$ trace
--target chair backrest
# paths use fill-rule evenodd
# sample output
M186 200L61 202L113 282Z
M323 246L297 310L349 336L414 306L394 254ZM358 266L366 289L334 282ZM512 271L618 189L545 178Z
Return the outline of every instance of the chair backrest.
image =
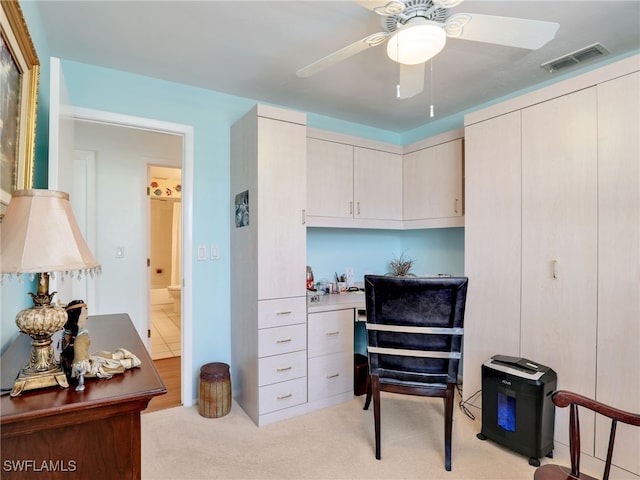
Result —
M609 476L614 445L617 422L620 422L636 426L640 426L640 414L636 414L617 409L597 401L576 393L561 390L554 393L552 397L554 404L559 407L570 407L570 444L571 474L577 478L580 476L579 468L580 464L580 432L578 406L586 408L611 419L612 420L609 440L607 457L605 463L605 469L603 475L603 480L607 480Z
M462 342L465 304L468 279L464 277L401 277L366 275L364 280L366 302L368 346L370 373L382 378L391 375L402 381L444 385L456 382Z

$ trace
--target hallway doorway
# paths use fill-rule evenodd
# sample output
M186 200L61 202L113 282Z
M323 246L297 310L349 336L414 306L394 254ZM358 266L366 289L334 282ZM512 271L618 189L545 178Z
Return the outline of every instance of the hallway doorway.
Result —
M75 148L97 152L96 180L109 177L119 183L111 190L109 200L100 202L100 185L93 185L98 200L95 215L99 223L112 216L114 211L118 212L117 222L111 222L109 231L101 236L100 245L106 249L101 252L102 263L112 272L126 268L135 268L134 273L119 271L118 279L129 278L130 282L114 281L112 275L103 275L95 281L98 294L92 305L93 314L108 313L114 309L128 312L151 353L152 343L149 337L152 327L147 259L149 242L149 207L140 209L150 200L146 193L148 182L148 164L153 163L165 166L174 165L183 173L181 183L191 185L193 181L191 173L193 162L193 133L190 127L137 118L83 110L79 110L75 116ZM163 378L171 393L163 396L164 401L174 398L166 407L183 404L190 407L193 403L193 382L189 374L192 367L191 351L192 329L190 298L191 265L187 263L182 269L184 308L175 315L169 303L164 311L177 328L177 344L171 352L177 356L160 366L156 365L159 370L172 372L169 378ZM191 222L188 217L181 222L185 239L181 249L185 258L190 256ZM130 170L122 172L103 170L107 164L110 168L121 162ZM111 243L126 247L115 250L124 253L124 259L115 257ZM105 148L105 143L111 148L121 147L121 154L113 157ZM192 198L187 194L181 201L180 208L189 208ZM127 200L119 198L126 192L135 196ZM132 282L139 283L143 290L131 288ZM121 136L115 141L111 137L114 132ZM133 224L128 224L128 217L134 217ZM95 135L87 135L90 129Z

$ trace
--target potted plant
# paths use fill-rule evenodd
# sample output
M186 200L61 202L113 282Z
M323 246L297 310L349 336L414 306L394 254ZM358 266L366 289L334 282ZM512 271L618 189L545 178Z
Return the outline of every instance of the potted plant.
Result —
M389 270L388 275L400 277L407 276L416 276L409 270L413 267L414 260L406 258L403 252L399 257L395 257L388 262Z

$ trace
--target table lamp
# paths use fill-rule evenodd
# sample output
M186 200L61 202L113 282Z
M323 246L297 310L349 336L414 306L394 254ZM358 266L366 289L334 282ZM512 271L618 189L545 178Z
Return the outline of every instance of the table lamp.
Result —
M33 300L33 307L20 311L16 317L16 324L21 332L32 337L30 357L26 366L20 371L11 394L13 398L24 391L58 385L64 388L68 387L66 376L54 356L51 336L62 329L67 320L65 308L51 303L56 292L49 293L49 278L58 275L62 280L66 276L73 277L77 271L79 279L83 274L93 275L100 272L100 265L90 251L79 229L71 208L68 194L60 191L32 189L18 190L13 193L5 215L0 224L0 270L3 279L8 276L28 274L32 280L38 275L37 294L29 293Z

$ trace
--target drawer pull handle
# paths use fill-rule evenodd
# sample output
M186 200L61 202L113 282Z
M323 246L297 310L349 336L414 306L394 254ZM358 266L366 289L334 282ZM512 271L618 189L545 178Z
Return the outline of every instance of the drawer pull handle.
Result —
M340 374L338 373L336 373L332 375L327 375L327 379L335 378L339 377Z
M349 214L352 215L353 215L353 201L350 201L349 204Z
M331 332L326 332L326 335L329 336L339 335L340 333L340 331L333 331Z
M275 370L278 372L282 372L287 371L292 369L292 366L289 366L285 367L280 367Z
M289 398L293 396L292 393L289 393L281 396L277 396L277 400L283 400Z
M293 339L290 338L286 339L276 340L276 343L279 344L291 342L292 340Z
M293 312L289 311L284 311L280 312L277 312L276 315L289 315Z

